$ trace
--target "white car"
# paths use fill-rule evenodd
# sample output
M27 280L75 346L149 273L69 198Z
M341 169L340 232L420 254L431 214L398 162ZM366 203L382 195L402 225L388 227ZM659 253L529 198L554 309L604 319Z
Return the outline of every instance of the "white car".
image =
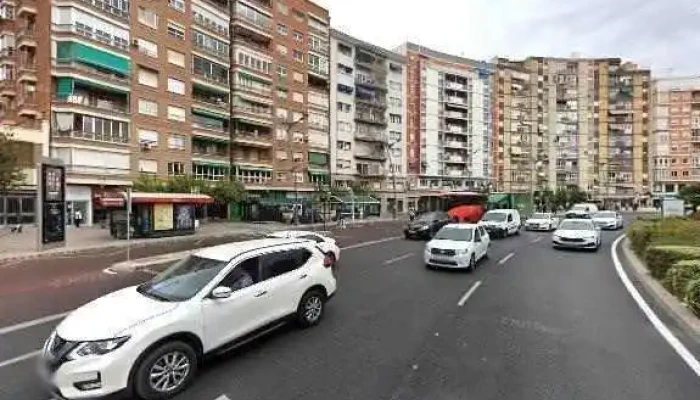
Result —
M595 226L592 220L588 219L566 219L560 223L557 229L553 234L552 239L552 244L554 248L564 248L589 249L597 251L601 245L600 228Z
M537 230L550 231L556 229L559 222L559 218L552 213L535 213L529 218L525 221L525 230Z
M488 211L483 215L479 224L485 228L489 235L498 238L504 238L511 235L516 235L520 233L521 221L519 211L515 209L495 209Z
M62 321L46 342L39 363L39 371L43 380L58 397L64 399L100 398L114 394L126 393L145 400L168 399L181 392L193 381L204 355L222 353L293 320L303 327L315 326L322 317L326 302L336 291L336 280L328 257L311 241L288 239L263 239L227 244L200 250L185 258L146 283L117 291L97 299L75 310Z
M467 269L473 271L476 267L478 261L488 257L488 252L490 245L490 238L483 226L472 224L449 224L440 229L435 235L432 240L427 243L424 252L424 260L426 267L431 269L435 267Z
M625 226L621 214L615 211L600 211L600 212L593 214L592 218L595 225L603 229L609 229L614 230L621 229Z
M277 231L267 235L268 238L291 238L309 240L316 242L319 248L326 254L332 256L334 265L340 258L340 249L335 239L319 233L309 231L291 230L286 230L284 231Z

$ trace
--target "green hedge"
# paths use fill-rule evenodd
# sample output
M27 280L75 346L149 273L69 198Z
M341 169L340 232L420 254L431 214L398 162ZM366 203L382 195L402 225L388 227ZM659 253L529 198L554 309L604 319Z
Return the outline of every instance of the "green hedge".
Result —
M646 251L650 246L659 245L677 245L696 246L700 247L700 221L684 218L669 218L658 220L635 220L630 226L627 232L629 238L633 249L638 255L644 257Z
M645 259L647 267L653 276L658 279L663 279L671 266L677 262L684 260L691 260L700 259L700 247L682 246L674 246L668 245L666 246L654 246L647 248L645 255Z
M688 283L686 295L684 301L694 314L700 317L700 279L697 279Z
M663 284L669 291L680 299L684 299L685 295L686 295L689 282L700 279L700 260L696 259L692 260L683 260L676 263L667 271Z

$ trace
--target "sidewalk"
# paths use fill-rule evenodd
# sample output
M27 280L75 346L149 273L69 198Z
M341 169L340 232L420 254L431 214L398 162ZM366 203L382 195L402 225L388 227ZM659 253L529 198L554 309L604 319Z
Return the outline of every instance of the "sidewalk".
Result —
M12 234L7 231L0 232L0 261L35 258L76 253L89 250L132 247L144 247L150 244L161 244L170 242L195 241L205 238L236 236L254 236L263 235L274 231L296 229L302 230L323 228L323 224L307 224L297 226L273 222L249 223L237 222L211 222L202 225L194 235L161 238L125 240L118 240L111 237L108 229L104 229L97 226L76 228L72 226L67 228L66 247L47 250L40 252L36 250L37 236L37 227L25 227L21 234ZM392 218L372 218L363 220L357 220L353 224L360 225L392 221ZM336 226L336 222L327 222L327 229ZM348 226L353 225L352 221L348 221Z

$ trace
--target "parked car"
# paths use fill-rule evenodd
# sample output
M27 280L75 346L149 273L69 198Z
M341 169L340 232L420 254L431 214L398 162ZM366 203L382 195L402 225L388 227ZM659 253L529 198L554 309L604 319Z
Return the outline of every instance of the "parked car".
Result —
M521 226L522 225L519 211L515 209L495 209L485 213L479 224L484 227L491 237L503 238L515 234L519 234Z
M225 352L281 326L288 321L294 321L304 328L320 323L327 301L336 293L336 282L330 256L323 253L315 243L307 240L285 239L264 239L227 244L200 250L185 258L144 284L120 290L99 298L75 310L61 322L45 343L40 363L40 375L59 398L71 399L100 398L114 394L127 393L146 400L166 400L183 391L194 380L204 356Z
M556 229L559 222L559 218L552 213L536 213L526 220L524 225L526 230L537 230L550 231Z
M615 211L602 211L592 215L592 219L595 225L601 229L612 230L622 229L624 226L624 222L621 214Z
M601 245L600 228L595 226L592 220L582 219L567 219L562 221L556 231L554 231L552 238L552 244L555 249L562 248L587 249L597 251Z
M434 237L426 245L424 253L424 260L427 268L433 268L437 267L446 268L460 268L472 271L476 268L478 261L488 257L488 252L490 245L490 238L484 227L476 224L449 224L440 229Z
M334 266L340 258L340 249L335 239L320 233L307 231L284 230L286 231L279 231L271 233L266 236L269 238L280 238L297 239L310 240L316 243L321 250L326 254L331 256Z
M565 213L565 217L569 219L580 218L589 219L595 213L599 211L597 205L592 203L580 203L572 206L570 210Z
M449 215L445 212L429 212L420 215L412 221L409 222L404 230L404 235L406 239L411 239L415 238L424 239L430 239L444 226L451 222Z

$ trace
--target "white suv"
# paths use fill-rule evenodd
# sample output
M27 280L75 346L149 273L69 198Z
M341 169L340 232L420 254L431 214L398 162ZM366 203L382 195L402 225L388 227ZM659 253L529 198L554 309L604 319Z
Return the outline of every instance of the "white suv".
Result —
M111 293L82 306L67 317L46 342L39 366L40 375L58 398L79 399L100 397L124 392L145 400L167 399L184 390L193 379L204 356L224 352L280 326L290 318L306 328L320 322L326 301L336 292L336 280L332 267L332 259L310 241L291 239L263 239L222 245L201 250L180 261L148 282Z

